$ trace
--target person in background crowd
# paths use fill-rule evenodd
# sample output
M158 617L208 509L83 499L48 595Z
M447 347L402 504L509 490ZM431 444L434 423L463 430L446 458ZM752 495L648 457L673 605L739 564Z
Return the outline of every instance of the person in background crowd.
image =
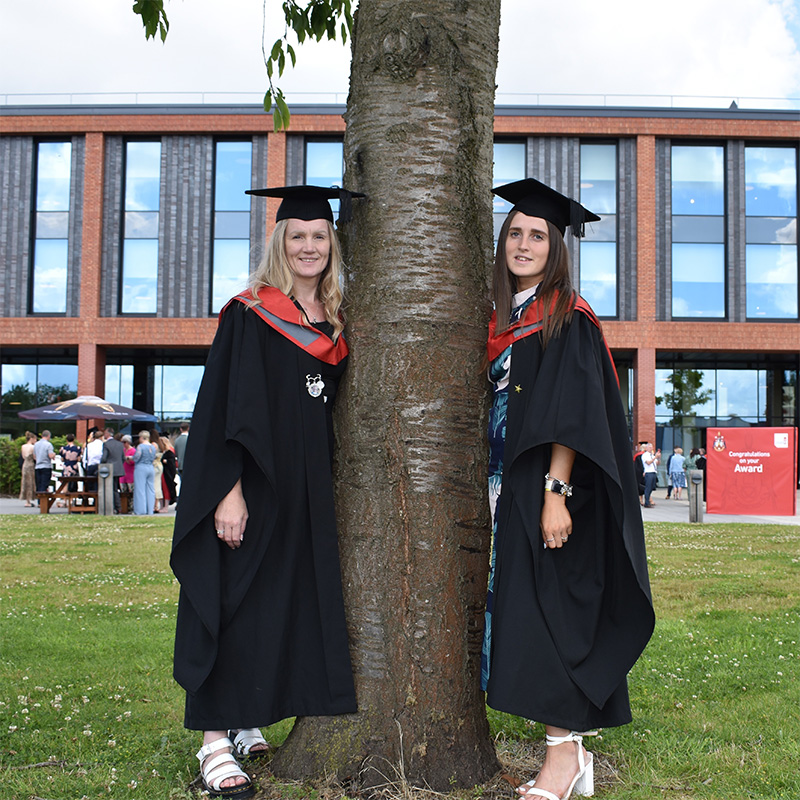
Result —
M161 460L163 469L162 478L163 489L162 490L164 501L163 507L166 508L176 502L177 496L175 481L177 471L176 466L176 456L172 445L167 437L161 436L158 441L159 448L161 452Z
M119 439L125 447L124 456L124 476L120 483L120 488L121 492L133 492L134 484L134 464L132 458L135 453L135 449L132 444L132 439L130 435L126 434Z
M684 460L683 451L681 447L676 447L668 462L668 467L675 492L675 500L680 500L682 489L686 487L686 475L684 471Z
M185 451L188 440L190 425L186 422L180 424L180 434L175 440L174 447L177 463L177 469L178 475L182 475L184 465Z
M673 489L673 484L670 469L673 457L679 448L675 446L672 453L668 456L667 461L665 466L667 478L667 482L666 499L670 499Z
M154 513L159 513L166 505L164 498L163 485L163 475L162 452L160 445L160 433L154 427L150 432L150 440L157 450L153 462L155 502L154 505Z
M117 438L115 438L115 433L113 428L109 427L103 431L103 450L101 459L101 463L108 463L112 466L113 484L114 509L115 513L119 513L121 508L120 493L120 481L125 475L125 463L124 465L126 446Z
M82 452L82 448L75 441L75 434L70 433L66 435L67 444L60 448L59 454L62 458L63 466L62 475L66 477L80 476L80 467ZM70 482L67 488L69 492L77 492L78 488L77 482Z
M96 476L99 465L101 463L103 451L103 434L98 428L92 428L87 440L84 453L84 467L86 476Z
M33 507L36 493L36 474L35 470L36 460L34 452L34 446L37 438L35 434L31 432L26 432L26 442L21 446L20 455L22 460L21 471L21 479L19 499L25 501L25 507Z
M585 222L599 219L576 202L533 179L526 179L492 190L513 205L499 233L492 285L495 312L489 325L488 360L494 395L489 421L490 461L489 495L493 521L493 541L483 650L482 677L489 707L545 724L546 756L539 775L516 789L523 798L559 800L593 793L593 755L583 747L583 735L592 728L622 725L632 721L626 677L652 634L654 619L646 561L643 526L616 370L596 316L571 284L569 252L563 237L568 226L579 236Z
M138 445L131 459L134 464L134 515L153 515L155 506L154 473L153 464L157 451L156 447L150 443L150 433L146 430L141 430L138 436Z
M707 474L706 470L707 466L706 449L701 447L696 461L695 468L701 470L703 474L703 501L705 502L707 498Z
M640 505L644 505L645 482L644 479L644 470L642 458L648 444L645 440L638 443L638 449L633 458L634 466L634 471L637 483Z
M49 430L42 431L41 438L34 445L35 469L35 475L36 489L37 493L45 492L49 492L49 486L52 475L52 463L55 458L54 449L50 441L51 434Z
M645 491L644 496L644 508L652 508L656 505L651 501L652 494L657 485L657 471L660 461L661 453L660 449L654 452L653 448L653 444L648 442L645 450L642 455L642 462L644 474Z

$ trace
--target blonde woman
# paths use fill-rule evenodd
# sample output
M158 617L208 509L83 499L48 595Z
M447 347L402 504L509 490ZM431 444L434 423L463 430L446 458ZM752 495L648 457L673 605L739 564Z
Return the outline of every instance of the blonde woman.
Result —
M290 716L325 716L356 711L342 594L331 475L332 407L348 353L343 332L340 252L328 198L340 196L340 191L303 186L250 192L283 198L266 254L252 278L250 288L231 300L223 310L194 411L183 469L171 564L181 584L174 666L176 680L186 689L185 727L203 731L203 745L198 754L204 788L213 795L239 799L253 795L252 783L237 761L263 754L269 748L259 729Z

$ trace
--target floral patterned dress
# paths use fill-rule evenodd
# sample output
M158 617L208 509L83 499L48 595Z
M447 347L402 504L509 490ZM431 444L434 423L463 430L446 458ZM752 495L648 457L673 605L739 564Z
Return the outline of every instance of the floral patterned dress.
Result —
M489 365L488 376L493 385L493 400L489 415L488 438L490 452L488 477L489 500L492 522L492 543L490 557L490 570L488 583L481 665L481 689L486 690L490 671L491 629L493 606L493 592L496 557L496 540L497 528L495 512L501 491L507 415L509 378L511 367L511 346L509 346ZM537 286L516 295L512 301L511 323L517 322L535 298Z

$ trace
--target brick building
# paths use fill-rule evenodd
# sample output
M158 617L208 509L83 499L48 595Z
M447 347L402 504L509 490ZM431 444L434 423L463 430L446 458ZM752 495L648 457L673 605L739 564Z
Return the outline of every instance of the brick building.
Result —
M241 286L258 259L274 216L273 201L243 195L249 186L341 182L343 121L341 106L294 107L290 133L272 133L270 116L251 106L4 106L0 111L0 364L3 398L0 434L17 434L26 427L15 415L27 402L47 402L62 390L95 395L156 413L167 428L190 415L219 307ZM633 439L656 439L663 447L705 445L705 428L715 425L796 425L799 356L797 217L800 114L793 111L607 108L498 107L495 119L495 184L531 175L577 198L604 218L571 246L577 286L599 314L617 364ZM495 201L496 229L506 208Z

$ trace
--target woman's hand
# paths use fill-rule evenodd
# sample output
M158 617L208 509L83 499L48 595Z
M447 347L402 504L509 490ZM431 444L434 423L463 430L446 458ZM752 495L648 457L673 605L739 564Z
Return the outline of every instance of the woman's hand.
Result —
M543 540L547 548L559 548L563 547L572 531L572 521L571 516L566 506L566 497L550 492L545 492L540 524Z
M214 517L215 527L218 538L232 549L236 549L241 546L248 516L247 506L243 496L240 479L217 506Z
M540 521L540 527L545 547L552 549L564 547L572 531L572 521L571 516L566 506L566 496L545 491L542 511ZM575 458L575 451L554 442L551 446L551 457L549 475L568 484Z

